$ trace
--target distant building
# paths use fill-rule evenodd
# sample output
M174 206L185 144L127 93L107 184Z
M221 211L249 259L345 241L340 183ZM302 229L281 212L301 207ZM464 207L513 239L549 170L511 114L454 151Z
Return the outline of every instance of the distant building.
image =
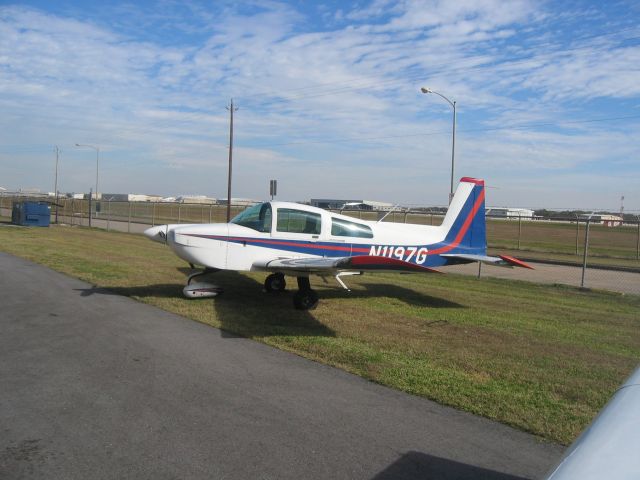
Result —
M158 202L162 200L162 197L159 195L148 195L141 193L101 193L100 195L101 199L107 202Z
M238 198L232 197L231 200L231 205L234 206L248 206L253 205L260 202L252 199L242 198ZM225 198L223 199L217 199L217 203L220 205L227 205L227 199Z
M83 199L88 200L90 195L89 193L77 193L79 194L74 193L73 196L74 199ZM91 193L91 198L94 200L99 199L97 200L102 200L103 198L103 194L101 193L95 194L97 193Z
M534 210L527 209L521 208L513 208L494 207L486 209L486 216L496 218L515 218L532 219L534 216Z
M311 205L319 208L337 210L355 210L378 211L389 211L393 209L394 205L390 203L367 200L352 200L330 199L311 199L310 202Z
M198 204L216 204L218 203L216 199L212 198L202 195L184 195L176 197L175 201L179 203Z
M162 200L162 196L158 195L138 194L129 194L129 201L146 202L158 202Z
M621 226L623 223L623 218L619 216L607 214L599 214L597 215L580 215L578 218L581 220L587 220L590 218L591 223L598 223L608 227L612 227Z
M328 199L312 199L310 200L310 204L315 207L326 209L334 209L338 210L343 209L346 204L361 204L364 200L350 200Z
M157 202L162 200L162 196L157 195L137 194L113 193L101 193L101 199L105 201L124 202Z

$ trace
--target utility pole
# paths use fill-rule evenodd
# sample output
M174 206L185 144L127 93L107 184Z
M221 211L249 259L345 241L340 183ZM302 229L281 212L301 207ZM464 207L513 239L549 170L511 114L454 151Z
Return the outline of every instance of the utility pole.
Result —
M231 195L232 173L232 163L233 141L233 117L234 111L238 111L238 107L234 107L233 99L231 99L230 104L231 105L225 108L230 112L230 121L229 144L229 149L228 172L228 184L227 207L227 222L231 221Z
M56 207L55 212L55 222L57 225L58 221L58 166L60 149L56 144L55 149L56 159L55 168L55 172L54 191Z

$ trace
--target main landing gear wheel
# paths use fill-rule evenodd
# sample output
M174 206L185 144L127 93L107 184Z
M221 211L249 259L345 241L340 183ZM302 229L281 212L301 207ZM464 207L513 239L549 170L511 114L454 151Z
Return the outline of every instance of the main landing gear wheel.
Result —
M297 277L297 279L299 290L294 295L293 299L294 307L299 310L311 310L316 308L319 299L317 293L311 289L309 279L308 277Z
M279 292L284 291L286 287L286 283L284 275L281 273L275 273L269 275L265 280L264 287L267 292L277 291Z

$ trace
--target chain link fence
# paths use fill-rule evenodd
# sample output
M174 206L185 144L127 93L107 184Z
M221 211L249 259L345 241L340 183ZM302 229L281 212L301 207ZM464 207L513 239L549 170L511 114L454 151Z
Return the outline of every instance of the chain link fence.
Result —
M543 272L540 281L550 278L555 282L593 288L640 294L640 219L620 221L599 221L599 217L591 218L573 215L573 217L533 218L529 217L487 217L487 241L489 253L511 255L536 264L536 269ZM153 202L93 201L64 198L51 206L52 222L94 227L134 233L140 233L150 226L172 223L207 223L226 222L226 205ZM441 225L444 216L442 207L417 211L403 211L383 212L360 210L333 210L331 211L364 220L426 225ZM10 217L13 200L28 200L23 197L0 196L0 215ZM501 276L493 266L485 269L474 268L483 274ZM247 205L231 205L232 217L245 209ZM556 267L551 274L540 264Z

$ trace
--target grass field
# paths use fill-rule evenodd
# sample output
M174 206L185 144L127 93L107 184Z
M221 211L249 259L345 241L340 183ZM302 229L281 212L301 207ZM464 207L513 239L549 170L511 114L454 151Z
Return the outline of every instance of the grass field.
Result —
M423 275L380 274L349 279L352 293L313 281L321 299L319 307L311 312L295 311L291 304L291 293L267 294L262 292L263 275L220 272L211 277L227 291L216 299L186 300L180 294L189 268L166 247L140 236L75 227L29 228L0 226L0 249L82 279L90 283L182 315L351 372L392 387L500 421L564 444L573 440L637 364L640 357L640 297L581 291L577 289L447 275Z

